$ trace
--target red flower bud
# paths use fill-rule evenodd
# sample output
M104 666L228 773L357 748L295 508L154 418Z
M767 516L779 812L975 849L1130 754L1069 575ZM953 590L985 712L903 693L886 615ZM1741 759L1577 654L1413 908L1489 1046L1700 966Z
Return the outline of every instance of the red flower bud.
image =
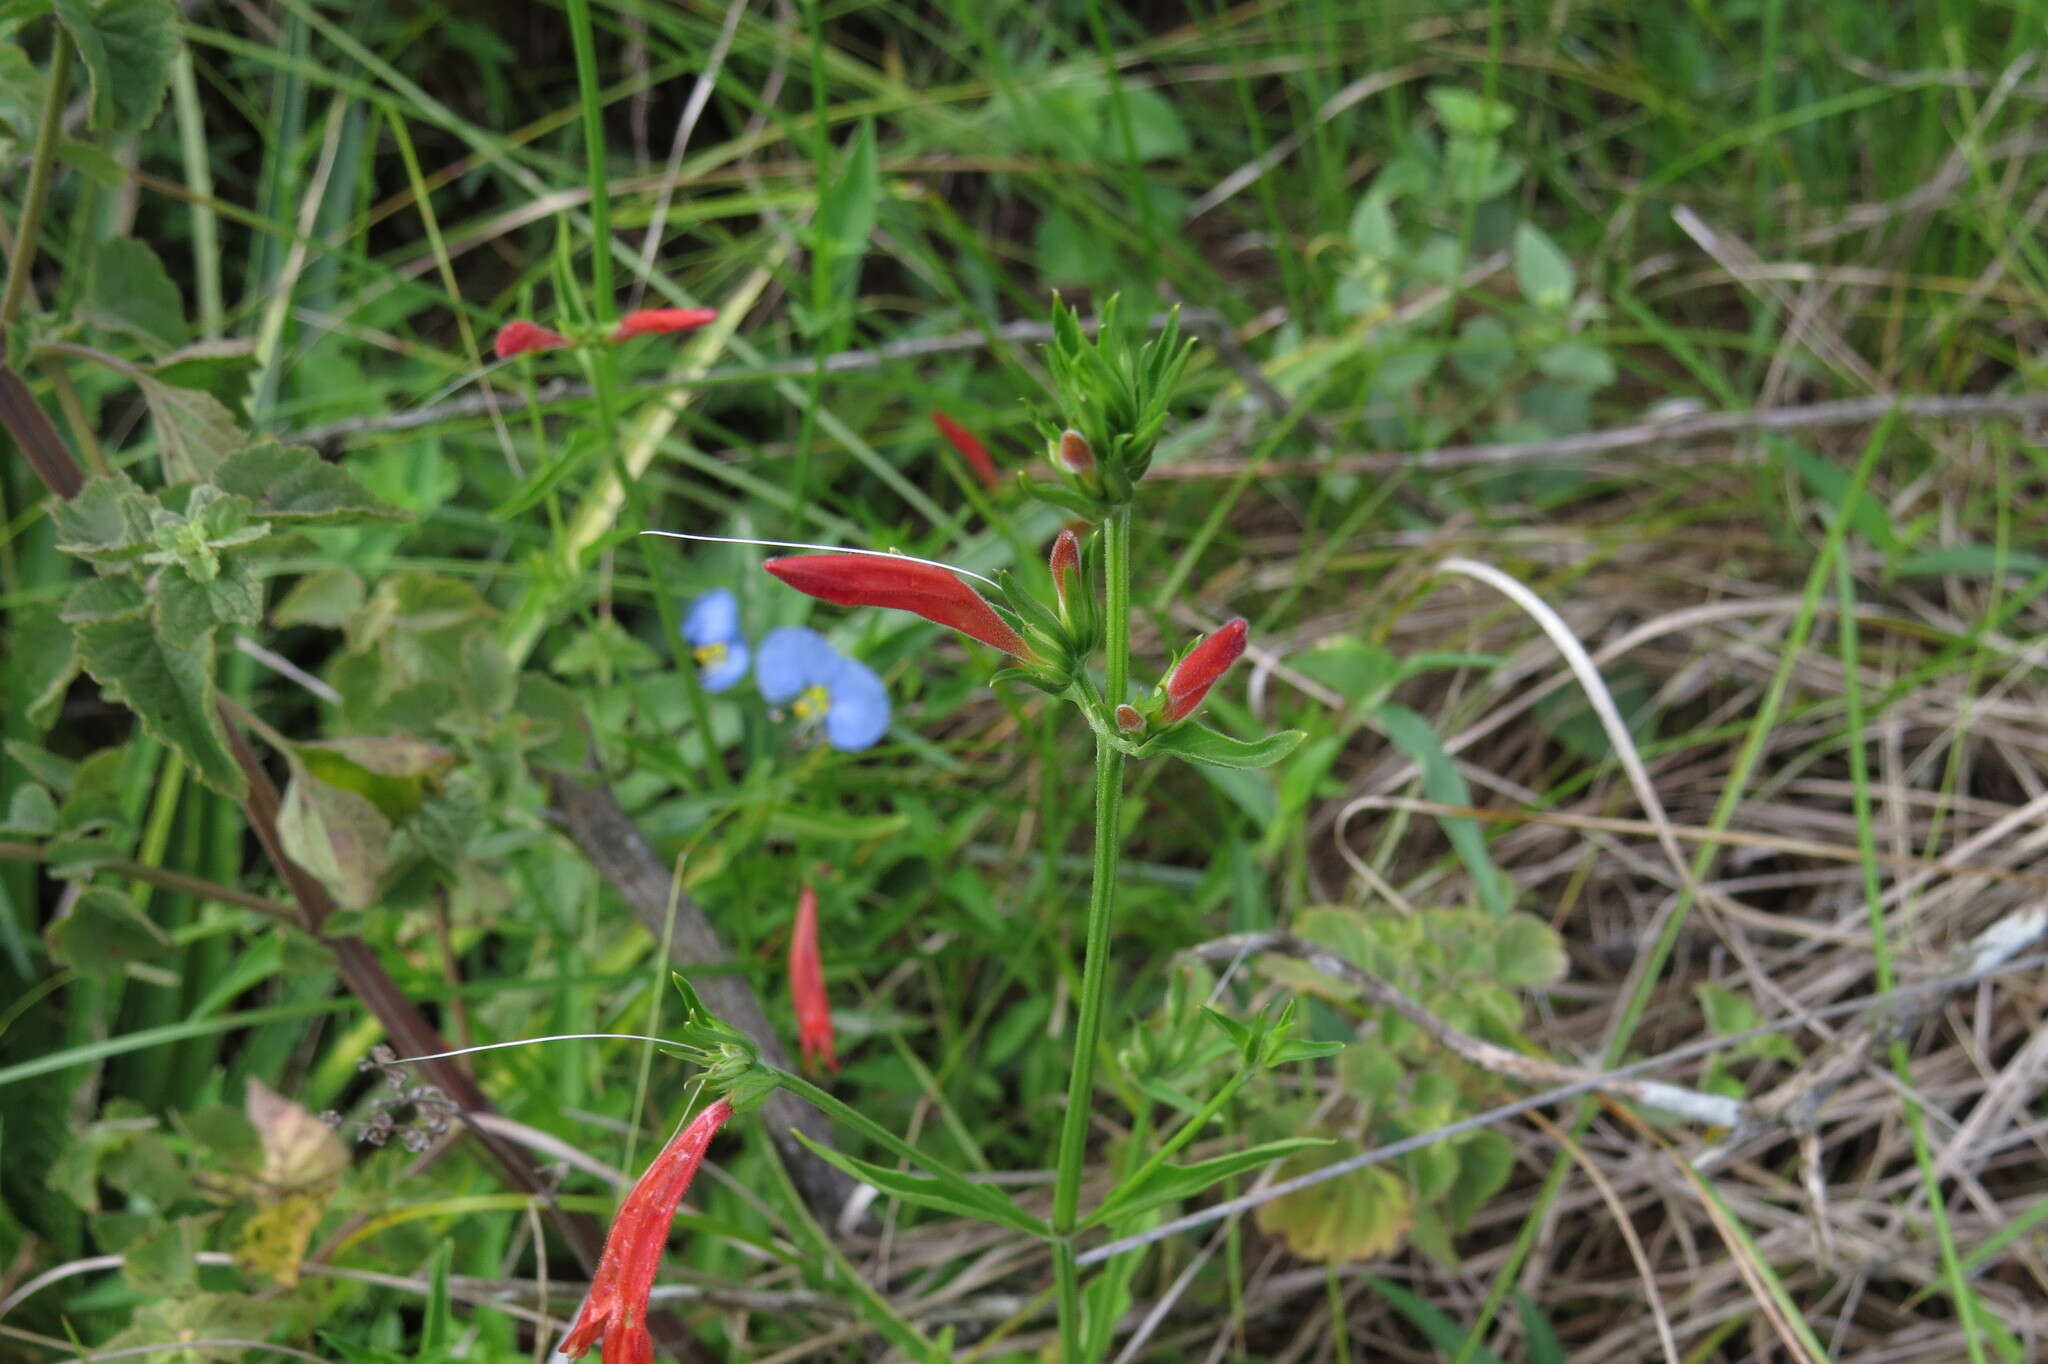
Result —
M1180 662L1166 680L1166 702L1162 717L1169 723L1181 721L1199 706L1213 684L1245 651L1248 626L1246 620L1241 617L1232 620L1202 641Z
M1096 462L1091 445L1081 433L1070 428L1062 433L1056 446L1056 458L1059 465L1074 475L1087 475L1095 470Z
M601 1258L579 1315L561 1346L562 1354L575 1359L602 1341L605 1364L653 1364L653 1343L645 1322L647 1301L676 1211L715 1133L734 1113L730 1102L722 1097L707 1107L657 1155L624 1200L607 1237Z
M905 610L1025 660L1036 659L1026 644L979 594L943 567L901 557L850 553L822 553L771 559L763 563L766 570L790 586L813 597L845 606L871 606Z
M566 348L573 344L570 338L525 319L519 319L505 324L496 335L494 346L497 357L501 360L526 352Z
M1080 566L1079 553L1079 540L1073 529L1062 529L1056 538L1049 557L1049 563L1056 591L1064 605L1069 595L1072 582L1078 575Z
M999 485L1000 479L993 462L982 442L975 436L942 411L932 411L931 416L932 423L959 454L986 487L993 489Z
M714 308L659 308L630 312L621 321L608 339L614 343L639 335L678 332L696 329L715 321L718 315Z
M797 1020L800 1051L807 1071L819 1060L828 1071L837 1069L831 1013L825 989L818 938L818 902L814 890L807 885L801 892L791 936L788 963L789 981Z

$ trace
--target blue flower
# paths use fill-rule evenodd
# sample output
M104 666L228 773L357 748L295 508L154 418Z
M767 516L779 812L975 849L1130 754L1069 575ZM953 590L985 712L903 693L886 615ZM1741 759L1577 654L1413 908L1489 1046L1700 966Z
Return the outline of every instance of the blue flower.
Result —
M755 676L761 695L772 704L792 703L792 710L801 721L822 717L826 738L833 747L850 752L872 747L888 729L891 712L889 698L879 675L863 664L840 654L821 633L802 627L782 627L769 632L761 639Z
M705 594L693 603L680 627L681 636L691 646L700 670L700 681L705 691L715 693L729 689L743 678L749 668L750 650L741 632L737 599L730 590L720 588Z

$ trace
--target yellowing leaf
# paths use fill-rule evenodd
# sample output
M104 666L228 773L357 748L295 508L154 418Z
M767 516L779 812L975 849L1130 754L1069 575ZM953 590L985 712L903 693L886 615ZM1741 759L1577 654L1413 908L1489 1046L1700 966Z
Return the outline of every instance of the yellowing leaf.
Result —
M250 1189L260 1206L242 1228L234 1250L236 1264L243 1272L289 1286L296 1282L308 1242L349 1163L348 1151L331 1129L302 1106L286 1098L252 1077L248 1082L245 1113L263 1148L261 1169Z
M1378 1165L1344 1174L1261 1205L1254 1216L1261 1232L1282 1240L1293 1254L1303 1259L1327 1263L1363 1261L1384 1257L1400 1245L1413 1223L1414 1213L1407 1188L1394 1173ZM1293 1156L1282 1168L1281 1179L1292 1179L1357 1154L1357 1148L1338 1145Z

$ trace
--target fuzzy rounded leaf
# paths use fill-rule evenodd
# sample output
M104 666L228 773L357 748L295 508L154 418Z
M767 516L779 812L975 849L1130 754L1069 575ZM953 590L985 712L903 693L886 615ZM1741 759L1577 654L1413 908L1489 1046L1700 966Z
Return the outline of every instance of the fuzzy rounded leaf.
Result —
M1367 1166L1260 1205L1254 1217L1262 1233L1281 1239L1298 1258L1325 1263L1343 1263L1378 1259L1397 1249L1413 1222L1413 1208L1407 1188L1395 1174L1380 1166ZM1342 1144L1296 1155L1283 1166L1280 1177L1284 1181L1320 1169L1357 1153L1357 1148Z
M1559 935L1546 923L1531 915L1515 912L1501 921L1495 940L1495 976L1502 984L1524 987L1554 984L1567 974L1569 961Z

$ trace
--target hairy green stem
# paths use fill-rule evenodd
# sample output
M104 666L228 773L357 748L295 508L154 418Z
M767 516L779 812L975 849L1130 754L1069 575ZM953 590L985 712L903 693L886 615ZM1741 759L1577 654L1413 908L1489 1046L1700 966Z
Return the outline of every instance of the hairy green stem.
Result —
M25 297L52 177L72 56L71 43L60 29L52 38L53 47L42 109L12 258L9 264L4 293L0 295L0 330L15 321Z
M1094 864L1084 946L1083 975L1065 1112L1057 1153L1053 1213L1056 1289L1063 1360L1082 1360L1081 1286L1074 1239L1092 1108L1094 1073L1109 975L1109 952L1121 839L1121 803L1125 757L1103 732L1096 734ZM1120 704L1128 694L1130 584L1130 513L1128 507L1116 510L1104 524L1106 692L1109 705Z

